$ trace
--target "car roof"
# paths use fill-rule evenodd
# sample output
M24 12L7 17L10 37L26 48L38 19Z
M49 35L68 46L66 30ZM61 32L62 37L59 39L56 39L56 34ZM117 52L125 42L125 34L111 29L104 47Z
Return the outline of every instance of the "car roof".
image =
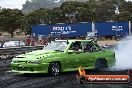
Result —
M81 42L89 42L93 40L67 40L70 42L80 41Z
M89 42L94 40L83 40L73 39L69 40L71 39L67 40L54 40L57 41L68 42L66 41L70 42L74 42L76 41L85 42Z

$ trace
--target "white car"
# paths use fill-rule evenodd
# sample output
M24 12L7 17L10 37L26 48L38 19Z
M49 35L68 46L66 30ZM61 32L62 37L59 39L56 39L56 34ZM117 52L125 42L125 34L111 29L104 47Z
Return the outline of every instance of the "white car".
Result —
M21 46L25 46L25 43L22 41L8 41L10 42L5 42L3 46L4 47L12 47Z

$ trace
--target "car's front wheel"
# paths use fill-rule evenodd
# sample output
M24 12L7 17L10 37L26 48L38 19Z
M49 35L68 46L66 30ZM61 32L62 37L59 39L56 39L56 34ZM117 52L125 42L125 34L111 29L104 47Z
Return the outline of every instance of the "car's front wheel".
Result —
M49 74L54 76L59 75L60 71L60 64L57 62L52 62L49 66L49 70L48 68Z

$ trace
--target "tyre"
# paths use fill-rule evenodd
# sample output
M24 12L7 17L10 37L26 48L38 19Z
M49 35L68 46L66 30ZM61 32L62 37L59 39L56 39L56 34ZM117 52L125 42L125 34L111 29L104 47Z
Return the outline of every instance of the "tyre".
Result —
M49 66L49 67L48 71L50 75L55 76L60 74L60 64L57 62L52 62Z
M101 70L105 70L103 69L108 68L108 65L106 59L102 58L98 58L100 59L97 59L95 65L95 69L99 71Z

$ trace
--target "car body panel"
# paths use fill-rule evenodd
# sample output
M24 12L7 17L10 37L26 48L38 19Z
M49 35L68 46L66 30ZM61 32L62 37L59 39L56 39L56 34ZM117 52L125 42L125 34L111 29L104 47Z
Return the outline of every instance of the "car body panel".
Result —
M99 58L105 58L107 60L108 64L108 66L113 66L115 62L115 56L113 51L100 49L100 48L96 43L91 40L61 40L59 41L55 41L46 46L43 50L39 50L31 52L25 54L19 55L12 59L11 66L12 72L17 73L48 73L48 70L50 63L55 62L59 62L61 65L61 72L72 71L73 71L77 70L79 66L82 66L87 69L90 69L95 67L96 60ZM84 52L84 47L83 43L89 43L93 44L93 48L96 48L95 51L89 52ZM82 46L80 51L77 51L71 50L72 48L71 46L75 44L76 42L80 43L81 47ZM59 50L54 50L54 49L58 49ZM52 45L50 48L50 44ZM53 46L58 45L55 47ZM64 44L68 43L67 44L67 45ZM53 51L52 49L53 47Z

